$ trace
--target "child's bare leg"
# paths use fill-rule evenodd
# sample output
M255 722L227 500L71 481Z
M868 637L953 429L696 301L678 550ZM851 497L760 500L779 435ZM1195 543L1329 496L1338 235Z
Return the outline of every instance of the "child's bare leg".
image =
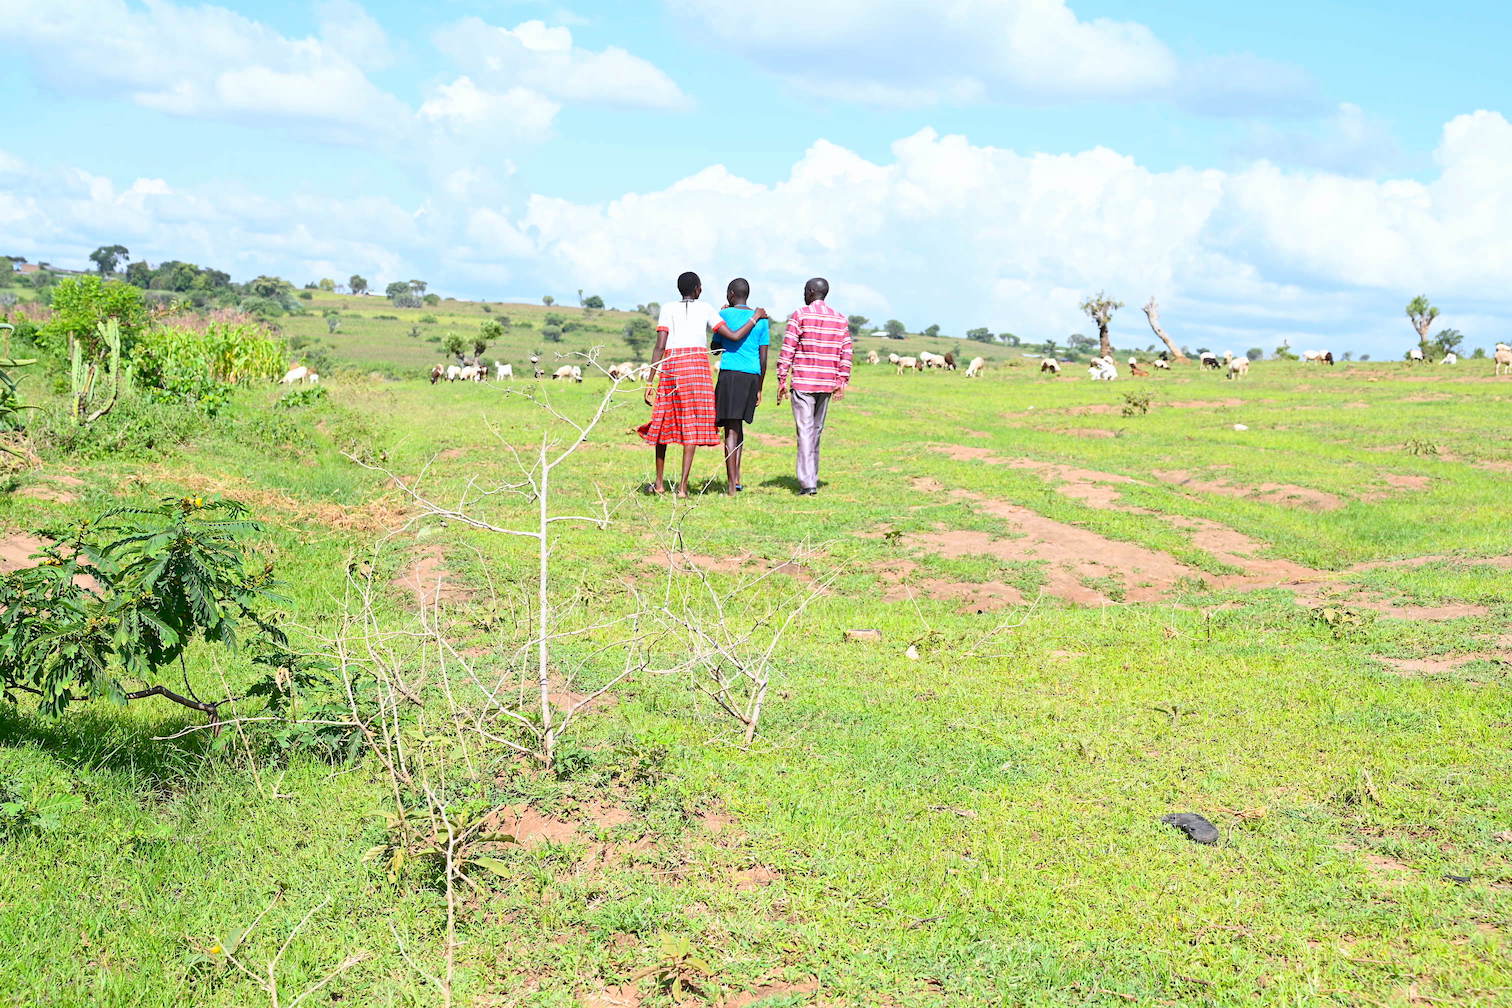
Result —
M741 424L732 422L725 430L724 444L727 479L727 495L734 496L736 492L736 488L740 481L740 448L742 441Z

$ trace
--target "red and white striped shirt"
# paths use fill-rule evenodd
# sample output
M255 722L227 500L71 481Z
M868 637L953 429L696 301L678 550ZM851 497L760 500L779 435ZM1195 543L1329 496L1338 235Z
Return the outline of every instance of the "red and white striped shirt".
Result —
M822 300L817 300L790 315L777 364L778 387L789 386L793 391L829 393L848 383L851 373L853 344L846 317L832 309Z

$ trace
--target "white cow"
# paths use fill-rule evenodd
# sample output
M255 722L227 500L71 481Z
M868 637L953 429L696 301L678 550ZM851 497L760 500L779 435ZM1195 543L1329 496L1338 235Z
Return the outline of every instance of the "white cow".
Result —
M311 372L306 366L298 365L291 368L281 379L281 384L293 384L307 379Z
M497 380L513 380L513 373L512 364L495 361L495 375Z
M985 365L985 359L979 356L972 359L967 368L964 377L971 378L979 377Z

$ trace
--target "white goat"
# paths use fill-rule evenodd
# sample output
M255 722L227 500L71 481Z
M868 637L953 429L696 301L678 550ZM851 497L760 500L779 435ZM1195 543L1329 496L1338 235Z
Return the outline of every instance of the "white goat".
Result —
M1414 347L1409 351L1408 358L1409 363L1421 363L1425 361L1423 350L1419 347Z
M979 356L972 359L969 363L964 377L971 378L979 377L985 366L985 359Z
M1058 375L1060 372L1060 364L1057 359L1052 357L1042 358L1040 369L1041 373L1050 373Z
M1457 364L1458 360L1457 354L1451 351L1445 354L1445 356L1440 360L1439 364L1448 364L1452 365Z
M448 366L446 372L446 379L450 382L458 381L462 376L463 369L459 366L454 364Z
M1504 367L1508 369L1508 373L1512 373L1512 347L1504 343L1497 343L1493 355L1495 363L1495 375L1501 375Z
M1228 362L1227 377L1230 379L1238 379L1247 375L1250 366L1250 362L1246 357L1233 358Z
M897 368L897 373L901 374L905 370L914 370L916 373L921 370L918 359L912 356L898 357L894 362Z
M512 364L495 361L495 375L497 380L512 380L514 376L513 373Z
M879 353L874 349L868 352L867 359L868 364L872 365L876 365L880 363Z
M918 360L922 369L938 368L945 369L947 361L944 356L925 351L918 354Z
M281 379L281 384L293 384L307 379L311 372L306 366L298 365L291 368Z

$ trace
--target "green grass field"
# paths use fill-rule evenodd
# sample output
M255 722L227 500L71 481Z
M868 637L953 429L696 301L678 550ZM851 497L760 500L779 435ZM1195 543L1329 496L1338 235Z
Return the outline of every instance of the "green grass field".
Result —
M632 674L572 728L557 773L545 776L503 752L448 760L450 728L421 714L406 741L440 774L430 786L518 818L517 838L458 900L452 1004L664 1007L675 1000L654 974L668 936L690 942L690 1005L1512 1005L1512 570L1507 483L1512 467L1512 383L1469 361L1457 367L1259 365L1239 383L1193 369L1110 385L998 365L979 381L858 366L851 396L832 410L819 498L793 495L791 422L768 398L750 440L745 494L726 500L716 452L700 452L692 502L643 496L652 454L628 432L646 413L632 388L559 475L554 506L563 514L610 504L608 527L557 525L551 591L565 624L601 624L638 610L631 593L679 592L702 582L663 561L674 535L721 591L784 565L725 608L732 624L817 594L774 653L776 678L754 746L682 675ZM393 881L363 853L383 841L391 784L374 758L336 767L305 755L269 756L252 722L215 747L205 732L154 742L199 722L167 703L81 704L52 721L21 703L0 708L0 792L33 804L76 795L59 829L0 832L0 1005L286 1006L343 965L304 1005L440 1005L448 907L436 873L414 865ZM439 617L456 653L442 661L395 636L396 661L434 696L464 673L503 674L534 582L531 543L418 514L384 475L349 462L345 449L420 487L427 498L512 528L531 520L528 501L479 493L513 476L513 455L564 429L524 395L535 383L431 386L418 378L441 354L407 332L421 314L468 334L487 316L473 303L402 312L380 300L318 296L349 313L332 351L355 366L414 371L416 380L336 379L327 404L278 411L276 389L247 389L221 417L149 443L124 428L108 450L53 452L6 484L0 519L13 564L29 530L77 520L121 500L220 492L251 505L290 598L287 624L306 647L338 633L352 569L372 569L374 633L416 629L415 572L451 585ZM612 634L601 629L563 646L561 674L582 691L609 681ZM253 674L245 659L199 650L189 672L201 692L235 694ZM548 308L503 305L514 325L498 358L522 360ZM606 382L540 388L557 411L580 419L592 412ZM1200 847L1158 820L1181 810L1203 813L1221 829L1219 844ZM214 948L258 920L236 954L258 979L230 967ZM325 336L319 316L284 320L287 332ZM1138 391L1153 394L1147 414L1125 406ZM594 322L617 332L626 316L607 311ZM843 640L856 627L880 630L880 640Z

